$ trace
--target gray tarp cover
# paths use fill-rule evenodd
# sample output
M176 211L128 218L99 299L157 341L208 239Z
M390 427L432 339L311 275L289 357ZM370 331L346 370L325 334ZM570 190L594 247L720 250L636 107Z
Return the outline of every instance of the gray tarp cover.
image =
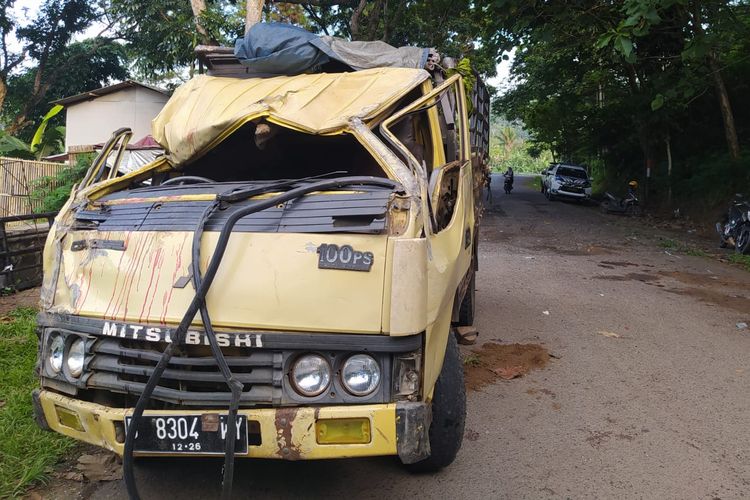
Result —
M320 37L298 27L281 23L258 23L251 28L245 37L237 40L235 46L235 55L239 60L251 73L261 75L292 75L319 71L322 65L332 61L339 61L356 70L384 67L424 68L429 53L428 49L413 47L403 47L397 48L380 41L366 42L346 40L334 37Z

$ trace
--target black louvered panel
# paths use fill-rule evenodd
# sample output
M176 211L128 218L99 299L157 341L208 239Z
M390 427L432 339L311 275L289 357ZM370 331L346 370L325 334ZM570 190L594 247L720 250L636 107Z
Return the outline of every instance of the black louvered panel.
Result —
M329 232L380 233L386 229L386 213L391 194L391 190L382 190L342 194L314 194L244 217L236 225L233 231L246 232L296 232L300 233ZM93 223L102 231L192 231L211 201L142 202L106 205L107 197L101 200L102 210L80 210L76 215L78 222ZM218 231L234 212L253 203L253 201L244 201L215 212L206 224L206 231Z

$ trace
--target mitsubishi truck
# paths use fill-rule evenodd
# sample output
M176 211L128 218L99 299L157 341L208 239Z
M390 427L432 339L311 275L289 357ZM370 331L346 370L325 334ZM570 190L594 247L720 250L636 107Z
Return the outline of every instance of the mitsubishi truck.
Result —
M113 135L55 220L45 247L37 366L41 388L33 393L36 420L42 427L126 456L126 470L133 456L221 456L299 460L394 455L415 471L434 471L452 463L462 443L466 405L463 371L453 329L474 323L477 248L483 184L487 174L489 96L480 78L438 68L382 67L346 71L253 77L232 55L217 49L202 54L203 72L179 87L153 122L153 136L165 149L164 157L124 175L116 167L132 132L120 129Z

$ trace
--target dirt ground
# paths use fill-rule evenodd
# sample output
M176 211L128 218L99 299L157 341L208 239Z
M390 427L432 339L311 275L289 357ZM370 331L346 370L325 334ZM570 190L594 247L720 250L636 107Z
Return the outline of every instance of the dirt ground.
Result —
M0 296L0 317L3 317L13 310L19 307L23 307L38 308L39 304L40 290L39 288L32 288L8 295Z
M465 441L454 465L436 475L408 475L393 458L305 462L239 461L235 475L235 498L540 498L739 498L750 493L750 439L746 430L750 408L750 331L737 326L750 321L750 274L709 257L688 255L664 245L665 239L685 240L695 248L718 255L711 240L703 240L679 224L653 224L602 214L594 207L548 200L527 187L519 176L512 196L501 194L501 182L495 181L494 203L483 222L480 245L480 273L477 280L477 345L462 347L469 388ZM222 469L220 460L163 459L139 461L137 475L143 497L216 498ZM80 498L128 498L121 480L96 483L77 483ZM46 498L57 498L63 480L56 480L53 489L40 488L34 493Z

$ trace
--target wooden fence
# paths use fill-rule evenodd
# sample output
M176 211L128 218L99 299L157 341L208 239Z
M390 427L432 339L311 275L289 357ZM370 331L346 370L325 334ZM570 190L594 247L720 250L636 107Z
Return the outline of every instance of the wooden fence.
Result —
M60 163L37 161L0 157L0 217L7 217L28 214L38 211L41 207L41 202L31 200L30 192L33 188L34 181L44 176L53 176L68 165Z
M42 254L46 239L56 213L52 212L16 216L0 217L0 288L3 292L9 290L20 290L41 285L42 281Z

